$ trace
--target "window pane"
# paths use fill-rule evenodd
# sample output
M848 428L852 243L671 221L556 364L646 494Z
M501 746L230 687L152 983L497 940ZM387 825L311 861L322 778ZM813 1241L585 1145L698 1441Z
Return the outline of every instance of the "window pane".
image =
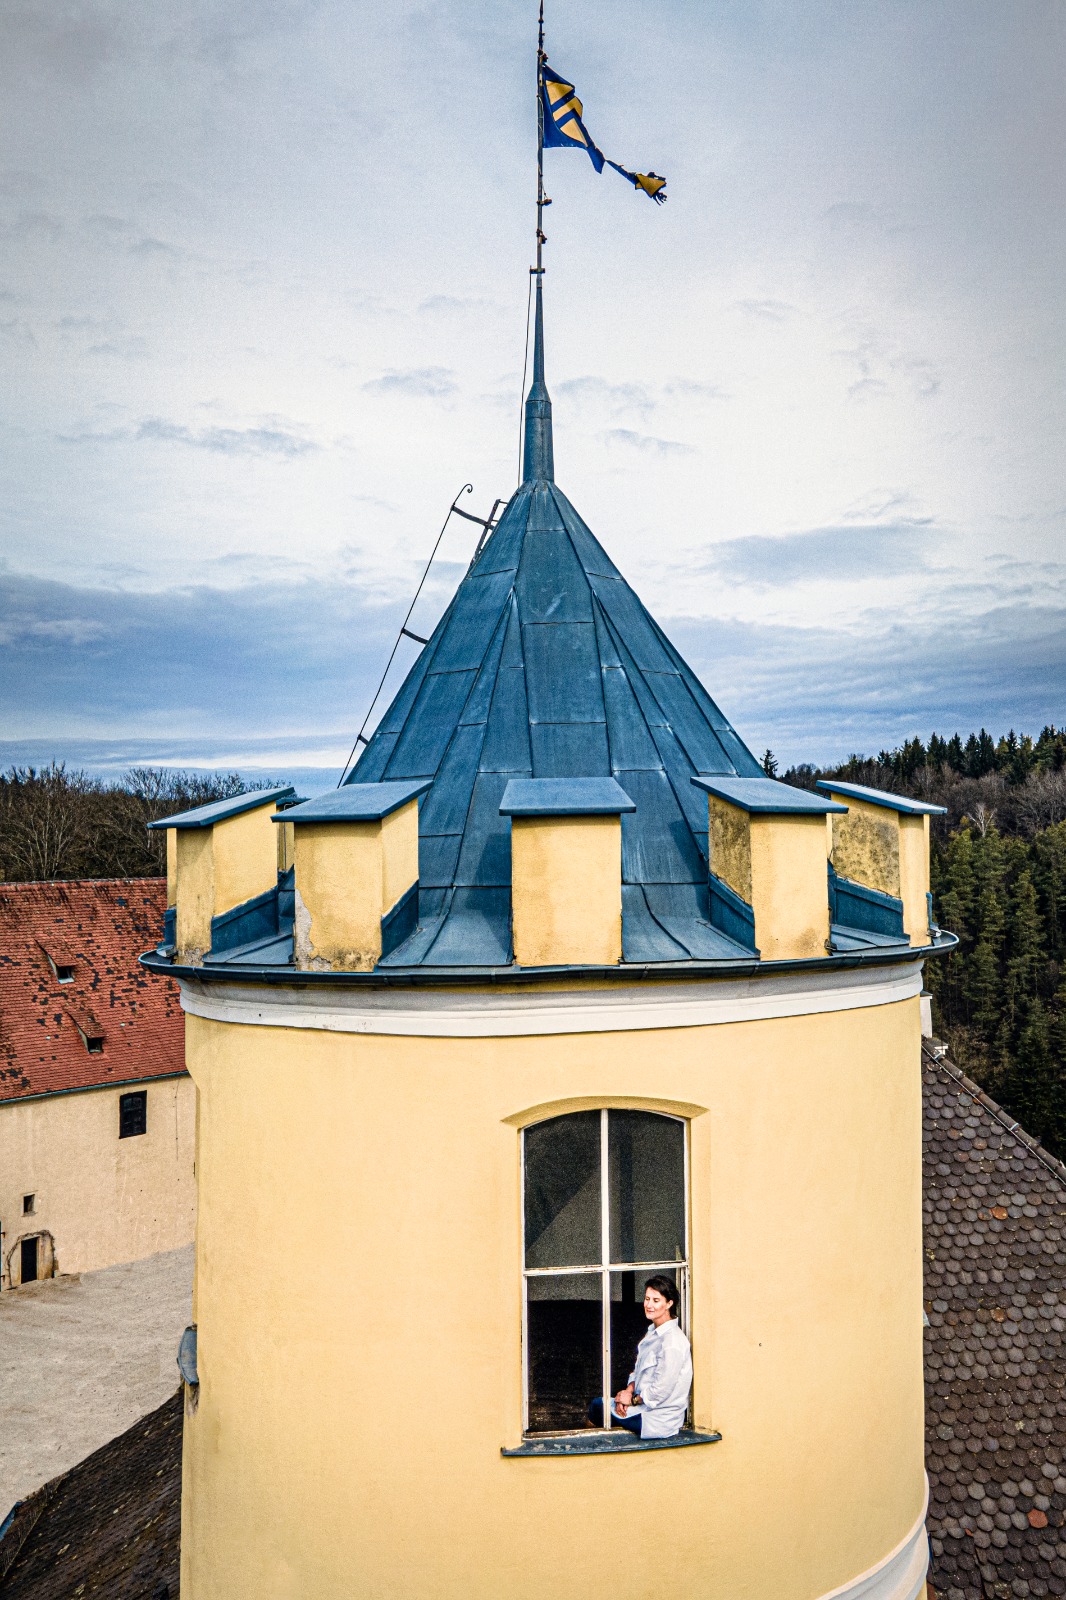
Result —
M119 1108L120 1112L119 1138L124 1138L146 1134L146 1091L134 1091L120 1096Z
M647 1272L611 1273L611 1393L616 1393L627 1385L630 1372L634 1369L637 1346L650 1327L643 1310L643 1301ZM679 1280L677 1271L659 1269L656 1274L667 1277L676 1284Z
M565 1431L587 1427L589 1401L602 1393L602 1277L597 1273L527 1278L528 1400L528 1428L530 1432Z
M608 1123L611 1261L618 1262L659 1262L685 1259L684 1124L676 1119L637 1111L610 1111Z
M525 1239L527 1268L575 1266L600 1263L602 1256L600 1212L600 1113L595 1110L552 1119L525 1129Z

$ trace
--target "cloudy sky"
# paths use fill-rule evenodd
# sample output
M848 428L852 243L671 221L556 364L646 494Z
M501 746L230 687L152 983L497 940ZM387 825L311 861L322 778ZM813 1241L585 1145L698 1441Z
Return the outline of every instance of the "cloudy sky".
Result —
M466 480L477 512L514 489L534 184L533 4L390 0L0 0L0 761L51 756L89 763L143 758L290 768L343 762L448 503ZM559 482L751 745L790 759L826 759L922 733L1066 722L1066 509L1062 260L1066 259L1066 9L1061 0L657 0L548 0L549 53L580 88L591 133L612 158L668 174L670 203L659 208L576 153L548 152L548 361ZM465 567L478 530L454 522L416 623L431 625Z

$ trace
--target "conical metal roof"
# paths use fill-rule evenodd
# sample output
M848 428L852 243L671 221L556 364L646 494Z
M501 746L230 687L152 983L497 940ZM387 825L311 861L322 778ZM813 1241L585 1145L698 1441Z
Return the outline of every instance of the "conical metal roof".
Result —
M762 769L553 480L551 410L543 375L543 321L538 284L534 377L526 407L525 477L347 780L355 784L400 779L432 779L420 816L419 929L381 964L389 967L499 965L513 961L510 934L510 821L498 812L504 788L511 778L613 776L637 807L622 819L624 962L704 960L749 954L709 923L706 793L691 784L694 773L763 776Z

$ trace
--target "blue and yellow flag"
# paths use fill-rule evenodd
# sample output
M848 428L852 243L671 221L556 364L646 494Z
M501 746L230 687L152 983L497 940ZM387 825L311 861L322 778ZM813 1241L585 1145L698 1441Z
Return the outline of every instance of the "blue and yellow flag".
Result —
M583 107L575 93L574 86L557 73L545 61L542 72L542 93L544 109L544 125L543 142L545 147L586 149L598 173L603 172L604 158L589 136L582 119Z
M545 58L542 65L541 90L543 109L543 143L545 147L585 150L597 171L601 173L606 163L628 180L636 189L647 194L659 205L668 198L664 192L666 180L653 172L646 173L632 172L612 161L606 160L590 136L583 120L583 106L575 91L575 86L551 67Z

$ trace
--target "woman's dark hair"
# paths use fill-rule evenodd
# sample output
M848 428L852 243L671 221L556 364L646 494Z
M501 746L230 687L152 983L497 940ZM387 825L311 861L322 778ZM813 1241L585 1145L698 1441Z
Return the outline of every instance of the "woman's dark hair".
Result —
M645 1290L652 1289L664 1297L670 1303L670 1316L677 1319L680 1300L678 1287L673 1281L664 1275L658 1274L646 1279Z

